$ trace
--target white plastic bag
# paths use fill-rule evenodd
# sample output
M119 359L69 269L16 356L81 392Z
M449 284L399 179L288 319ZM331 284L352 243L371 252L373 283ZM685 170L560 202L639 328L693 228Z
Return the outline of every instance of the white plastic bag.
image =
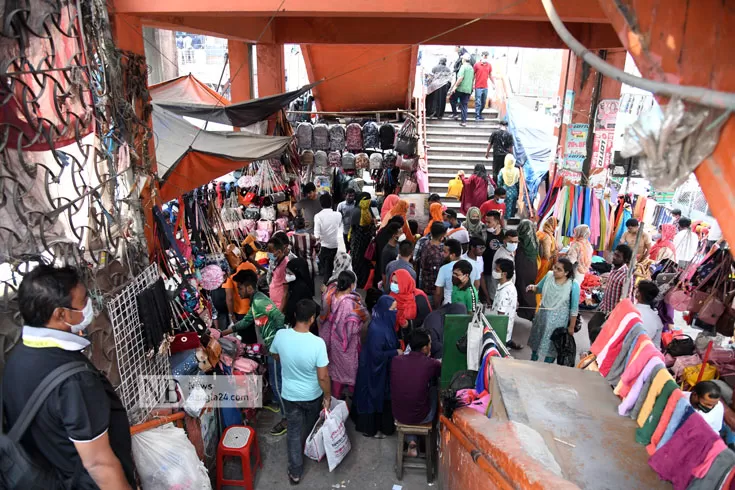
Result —
M211 485L206 468L197 456L195 449L187 437L183 429L178 428L171 424L166 425L137 434L132 437L132 452L136 468L140 477L142 490L168 490L172 488L198 490L211 490Z
M329 411L326 414L323 427L321 429L324 447L330 472L337 467L349 452L351 447L344 423L340 418L340 414Z
M479 371L480 357L482 348L483 328L482 315L481 308L474 312L473 317L467 328L467 350L466 354L467 364L467 369L470 370Z
M311 459L317 461L321 461L325 455L325 450L323 429L326 416L326 411L322 410L320 416L306 440L304 454ZM349 415L349 411L345 401L331 397L330 404L330 413L332 417L344 423L347 419Z

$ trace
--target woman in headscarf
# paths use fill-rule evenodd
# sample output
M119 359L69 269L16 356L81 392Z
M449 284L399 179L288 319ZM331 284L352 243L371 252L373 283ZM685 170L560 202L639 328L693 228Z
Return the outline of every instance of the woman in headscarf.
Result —
M397 302L391 296L383 295L378 300L372 311L372 318L369 326L365 343L359 355L359 363L355 387L354 411L357 415L356 429L368 437L381 437L385 435L392 435L395 429L391 406L390 385L389 375L392 357L402 354L394 329L397 312Z
M334 268L332 276L329 279L326 285L336 282L341 272L346 270L347 271L354 272L352 268L352 260L349 254L345 252L337 252L334 261Z
M329 285L322 298L323 313L320 319L320 336L325 342L329 360L329 373L332 384L332 397L341 398L343 389L353 392L357 373L358 359L361 343L361 333L369 318L369 314L363 303L360 295L355 291L356 283L355 273L344 271L339 274L337 282Z
M464 215L472 207L478 207L488 200L488 182L489 178L484 164L480 163L475 165L474 172L469 178L465 178L464 171L460 170L458 174L463 183L463 187L461 197L461 203L460 210Z
M538 243L535 224L527 219L523 219L518 226L519 246L515 255L515 282L518 293L518 316L525 319L530 320L534 318L536 306L536 296L534 292L525 291L528 286L535 283L538 269L537 265L538 257Z
M516 214L519 189L520 171L515 165L516 161L512 153L505 156L504 167L500 172L498 178L498 186L502 186L506 191L506 197L505 201L506 207L505 219L513 218Z
M392 210L395 205L400 199L398 195L394 194L391 194L385 197L382 205L380 214L381 218L381 221L386 221L386 215Z
M446 106L447 95L452 82L453 72L447 67L447 58L443 57L439 59L438 64L432 68L431 73L426 75L426 109L427 117L435 117L439 119L443 118Z
M431 204L429 209L430 213L430 219L427 226L424 230L423 236L427 236L430 232L432 224L435 222L443 222L443 208L442 204L438 202L435 202Z
M593 248L589 240L590 234L590 230L588 225L578 225L573 232L573 240L570 245L566 255L567 259L575 266L575 279L579 284L583 283L585 275L589 272L591 266L593 253Z
M474 207L469 208L466 214L467 219L465 223L465 227L469 233L470 237L476 237L485 240L486 237L485 232L486 227L481 218L481 213L479 207Z
M658 263L668 259L676 263L676 249L673 240L677 233L677 229L675 225L671 224L663 224L660 228L660 237L655 242L651 248L649 254L649 258Z
M400 217L403 219L403 232L409 241L414 242L414 238L412 234L408 223L407 216L409 206L407 201L402 199L398 199L392 209L386 214L384 218L381 218L381 222L380 229L383 229L390 222L391 218Z
M431 311L431 307L427 296L425 292L416 288L416 283L407 270L399 269L394 272L390 279L390 296L396 300L398 305L398 312L395 326L395 330L403 329L400 336L404 338L409 329L414 329L422 326L425 318Z
M352 214L350 237L350 247L352 264L352 268L357 277L358 285L363 286L367 283L371 268L371 262L365 259L365 253L371 241L375 235L375 228L373 215L370 209L371 203L371 198L369 193L363 192L358 197L357 202L357 206L353 209Z
M541 306L533 321L529 342L532 352L531 361L542 360L548 363L556 362L557 353L551 338L554 331L559 328L572 329L579 312L580 283L574 280L574 268L571 262L565 258L560 258L538 285L531 285L527 287L529 292L540 293L542 297Z
M558 252L556 240L556 229L558 222L555 217L551 216L542 223L542 229L537 232L537 237L539 245L539 261L537 277L535 282L538 283L546 274L551 268L556 261Z
M295 312L297 303L303 299L314 299L314 282L312 278L306 261L300 257L289 261L286 267L286 275L285 279L288 286L288 292L287 301L283 311L286 323L292 326L295 324ZM316 335L318 335L318 329L315 321L309 329Z

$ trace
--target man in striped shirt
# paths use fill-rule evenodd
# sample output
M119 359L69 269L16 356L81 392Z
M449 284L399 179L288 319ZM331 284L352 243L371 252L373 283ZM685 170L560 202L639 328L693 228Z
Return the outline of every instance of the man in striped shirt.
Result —
M612 311L622 298L623 290L628 271L628 265L632 256L632 250L628 245L622 244L616 248L612 259L613 269L610 273L602 302L598 311L608 314Z
M305 230L306 226L304 217L297 217L294 221L294 225L295 231L290 238L291 246L291 251L298 257L306 260L311 275L313 280L316 273L316 259L319 248L318 241L313 235Z

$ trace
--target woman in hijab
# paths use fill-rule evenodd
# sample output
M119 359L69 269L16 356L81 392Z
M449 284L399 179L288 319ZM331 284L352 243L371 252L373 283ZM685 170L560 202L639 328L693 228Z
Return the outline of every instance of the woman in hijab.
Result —
M435 117L439 119L443 118L446 106L447 95L452 82L453 72L447 67L447 58L443 57L439 59L438 64L432 68L431 73L426 76L427 93L426 98L426 109L427 117Z
M390 296L396 300L398 305L398 312L395 327L396 332L402 329L402 338L411 329L420 328L423 324L424 320L431 312L431 307L427 296L425 292L416 288L416 283L407 270L399 269L394 272L390 279Z
M371 322L368 328L367 337L359 356L359 363L355 388L354 411L357 415L356 427L364 436L381 438L385 435L392 435L395 429L391 403L389 375L392 357L402 354L394 329L397 312L397 302L391 296L383 295L378 300L373 309Z
M535 282L538 283L552 267L556 260L558 251L555 235L558 222L556 218L552 216L543 222L542 229L536 233L539 245L539 261L537 277Z
M537 265L538 257L538 243L535 224L527 218L520 222L518 228L519 246L515 255L515 282L518 293L518 316L525 319L530 320L534 318L536 306L536 296L534 292L525 291L528 286L534 284L537 276L538 269Z
M472 207L478 207L488 200L488 178L486 169L484 164L480 163L475 165L473 174L468 178L464 178L464 171L460 170L458 174L462 181L463 185L460 210L464 215Z
M649 254L649 258L655 262L660 263L667 259L676 262L676 249L673 240L677 233L677 229L675 225L671 224L663 224L660 228L660 237L655 242L651 248Z
M287 301L284 308L284 313L286 324L293 326L295 323L295 316L296 304L303 299L314 299L314 283L311 277L307 262L301 258L297 258L289 261L286 267L286 274L285 279L288 286L288 292ZM318 335L318 329L315 321L309 329L316 335Z
M340 273L344 271L354 272L352 268L352 260L349 254L345 252L337 252L334 261L334 270L332 275L325 286L327 286L337 281Z
M414 239L407 220L407 215L409 206L407 201L400 199L398 200L390 211L381 220L381 224L380 229L383 229L390 222L392 218L399 217L403 218L403 232L409 241L414 242Z
M391 195L386 196L384 200L382 205L380 214L382 222L387 220L386 215L392 210L395 205L400 199L398 195L394 194L389 194Z
M351 229L349 238L350 242L351 257L353 270L357 276L358 285L366 285L371 269L371 263L364 258L367 249L375 234L374 218L370 209L371 203L371 198L369 193L363 192L358 197L357 202L358 204L352 212Z
M465 227L469 233L470 237L476 237L485 240L485 224L482 222L480 209L477 207L470 207L466 214L467 219L465 223Z
M322 298L323 315L321 317L320 337L325 341L329 360L329 373L332 383L332 397L341 398L343 389L353 392L357 373L358 359L361 343L361 333L369 318L369 314L363 303L360 295L355 291L356 285L356 278L354 272L344 271L339 274L337 282L329 285Z
M424 230L423 236L427 236L430 232L432 224L435 222L443 222L443 208L442 204L438 202L435 202L430 205L430 220L427 226Z
M506 207L506 211L505 218L508 219L514 217L516 213L519 190L520 171L515 165L516 161L512 153L505 156L504 167L500 172L498 178L498 186L502 186L506 191L506 197L505 201Z
M575 275L575 279L579 284L583 283L585 275L589 272L591 266L593 253L593 248L589 240L590 234L590 230L588 225L578 225L573 232L573 240L569 247L566 256L574 266Z

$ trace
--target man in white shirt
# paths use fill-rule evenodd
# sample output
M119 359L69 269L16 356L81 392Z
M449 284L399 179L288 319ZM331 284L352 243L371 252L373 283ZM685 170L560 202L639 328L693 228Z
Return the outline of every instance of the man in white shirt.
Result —
M496 252L493 258L492 270L495 270L495 266L499 259L507 259L515 264L515 253L517 249L519 241L517 230L507 230L505 233L503 245ZM490 284L489 297L494 298L498 287L499 281L494 278L491 279ZM514 285L515 275L513 275L512 281Z
M322 269L324 279L332 277L334 261L343 233L343 228L342 215L332 209L332 199L330 194L322 194L319 199L322 210L314 216L314 235L321 243L321 249L319 255L320 268Z
M655 300L659 293L659 289L654 282L646 280L641 280L637 286L636 299L637 303L636 306L640 313L642 321L642 327L657 349L661 350L661 338L663 327L663 323L656 310L653 306Z
M512 340L512 335L516 314L518 302L518 295L513 281L514 275L514 263L508 259L500 258L495 263L495 267L493 271L493 278L499 282L493 303L493 314L504 315L508 316L508 322L506 338L506 344L509 348L519 350L523 347Z
M722 429L724 414L724 407L721 401L721 391L718 385L712 381L701 381L694 386L690 394L690 403L697 413L699 413L715 432L719 434Z
M478 291L482 291L483 295L487 298L489 297L487 287L484 280L484 261L483 256L486 246L485 242L482 238L476 237L471 237L470 239L468 252L462 255L461 259L467 260L472 266L472 272L470 276L472 283Z
M676 235L673 242L676 250L676 257L681 267L686 267L696 254L699 244L699 240L696 234L691 229L691 220L685 217L681 217L678 222L680 230Z
M451 300L453 285L452 281L454 264L458 261L462 253L460 243L454 239L447 239L444 244L443 251L445 258L445 263L439 270L435 284L434 297L434 308L438 309L444 304L448 304L452 302Z

